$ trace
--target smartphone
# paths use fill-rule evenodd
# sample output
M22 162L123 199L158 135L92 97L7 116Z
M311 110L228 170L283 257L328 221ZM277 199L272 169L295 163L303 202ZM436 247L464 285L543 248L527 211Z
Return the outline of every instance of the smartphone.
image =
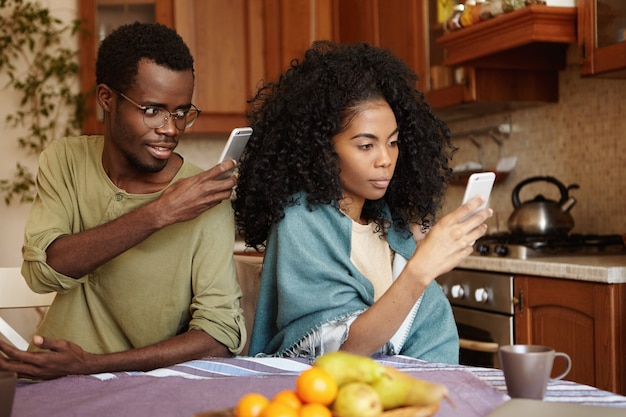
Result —
M243 127L239 128L236 128L232 130L224 148L218 160L218 164L230 159L238 161L241 156L246 145L253 131L250 127ZM227 171L217 178L222 179L228 177L232 171Z
M463 200L463 204L469 200L477 196L483 196L484 202L480 207L476 209L465 218L462 220L464 221L479 211L487 207L491 191L493 187L496 177L494 172L484 172L480 173L475 173L469 176Z

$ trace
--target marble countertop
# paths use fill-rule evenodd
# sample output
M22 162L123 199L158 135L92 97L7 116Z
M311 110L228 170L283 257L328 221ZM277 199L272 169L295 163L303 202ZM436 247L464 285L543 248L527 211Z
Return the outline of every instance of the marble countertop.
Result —
M626 254L618 255L604 255L596 256L590 255L555 257L544 257L521 260L495 257L470 256L460 264L459 268L508 273L549 277L614 284L621 283L626 283Z

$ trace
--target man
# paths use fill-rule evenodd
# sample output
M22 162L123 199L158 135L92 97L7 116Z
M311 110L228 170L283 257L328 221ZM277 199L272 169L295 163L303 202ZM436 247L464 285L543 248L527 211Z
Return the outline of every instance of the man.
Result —
M194 83L193 58L183 40L172 30L161 25L136 23L118 28L100 44L96 68L97 100L104 113L104 136L68 138L55 141L41 155L37 181L38 193L26 224L22 272L34 292L58 292L27 353L1 342L0 367L28 378L47 379L65 375L151 369L206 356L226 356L241 352L246 340L245 325L239 302L241 291L236 281L233 257L234 223L229 197L236 180L232 175L218 181L217 176L234 168L235 161L227 161L204 172L174 152L183 131L194 123L199 111L191 102Z

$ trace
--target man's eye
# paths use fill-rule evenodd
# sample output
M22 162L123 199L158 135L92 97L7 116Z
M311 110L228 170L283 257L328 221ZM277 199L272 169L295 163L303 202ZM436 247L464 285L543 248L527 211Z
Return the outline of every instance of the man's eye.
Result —
M179 110L173 113L174 118L179 119L184 119L186 116L187 111Z
M145 116L152 117L156 117L160 115L161 115L162 111L161 109L153 107L146 107L144 111Z

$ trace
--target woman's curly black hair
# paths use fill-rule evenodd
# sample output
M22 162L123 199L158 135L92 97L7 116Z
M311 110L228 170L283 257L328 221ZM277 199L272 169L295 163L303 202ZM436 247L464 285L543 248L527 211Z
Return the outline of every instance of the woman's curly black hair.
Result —
M330 140L347 127L363 102L383 98L391 107L399 128L398 143L399 155L394 175L382 200L365 202L362 216L383 226L382 207L387 204L398 226L404 228L408 222L428 227L440 207L451 172L448 163L455 149L450 142L450 132L446 124L433 114L422 93L415 88L417 77L407 65L387 50L362 43L350 45L318 40L307 50L302 61L294 60L278 81L265 84L250 101L249 122L254 131L239 164L239 179L233 204L238 231L249 247L263 248L271 225L281 220L286 206L294 203L291 197L302 190L308 194L308 205L323 204L337 204L342 197L337 155Z
M116 29L104 39L99 47L96 65L96 81L98 85L102 83L121 92L126 92L133 84L137 75L139 63L142 58L175 71L193 71L194 60L187 45L176 31L162 24L133 22L135 23L123 25Z

